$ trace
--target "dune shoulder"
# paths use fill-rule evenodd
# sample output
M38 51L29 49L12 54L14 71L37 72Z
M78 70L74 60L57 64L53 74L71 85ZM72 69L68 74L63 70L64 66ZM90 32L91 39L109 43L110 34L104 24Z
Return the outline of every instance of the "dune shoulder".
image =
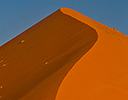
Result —
M127 69L128 63L127 61L128 57L128 37L114 29L104 25L89 18L69 8L63 7L22 33L2 46L0 48L0 83L2 88L0 90L0 100L6 100L10 99L15 100L87 100L85 99L92 100L127 100L128 86L127 88L128 82L128 67Z

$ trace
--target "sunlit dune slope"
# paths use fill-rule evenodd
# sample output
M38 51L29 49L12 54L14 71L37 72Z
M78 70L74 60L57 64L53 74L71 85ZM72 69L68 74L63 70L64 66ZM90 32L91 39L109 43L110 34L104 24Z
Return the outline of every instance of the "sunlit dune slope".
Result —
M127 100L128 98L127 93L128 95L128 37L114 29L110 28L91 19L71 9L67 8L61 8L35 25L30 28L13 39L0 47L0 100Z
M128 100L128 37L125 35L112 28L110 28L91 19L71 9L64 8L60 10L66 14L72 17L77 19L82 22L85 23L95 29L98 35L98 39L96 43L94 45L92 49L91 49L77 62L66 76L60 86L57 95L56 100Z

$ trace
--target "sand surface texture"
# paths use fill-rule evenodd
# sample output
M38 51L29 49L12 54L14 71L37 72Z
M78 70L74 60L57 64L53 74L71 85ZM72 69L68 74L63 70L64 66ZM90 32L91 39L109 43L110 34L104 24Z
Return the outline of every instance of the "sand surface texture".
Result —
M33 26L16 37L2 46L0 48L0 100L128 100L128 36L124 35L113 28L108 27L89 18L71 9L67 8L60 8L60 9Z

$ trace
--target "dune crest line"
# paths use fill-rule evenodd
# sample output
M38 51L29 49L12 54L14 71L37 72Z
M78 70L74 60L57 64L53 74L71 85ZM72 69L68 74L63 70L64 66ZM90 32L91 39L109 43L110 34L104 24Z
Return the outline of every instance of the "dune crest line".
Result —
M96 31L93 28L86 24L70 16L65 14L64 14L60 9L55 12L30 28L19 35L2 46L0 48L0 84L2 85L0 91L1 100L10 100L8 99L15 100L55 100L57 92L62 81L67 74L76 62L84 55L90 50L97 40L98 36Z
M127 97L128 89L128 36L121 33L117 30L104 25L89 18L72 9L63 7L58 10L33 26L16 37L0 47L0 100L56 100L128 100L128 95Z
M125 35L121 33L117 30L104 25L89 18L71 9L67 8L61 8L61 11L65 14L70 16L88 25L97 31L98 39L97 41L91 50L90 50L75 64L65 77L62 82L58 90L57 95L55 100L126 100L128 99L127 95L128 91L128 44L128 36Z

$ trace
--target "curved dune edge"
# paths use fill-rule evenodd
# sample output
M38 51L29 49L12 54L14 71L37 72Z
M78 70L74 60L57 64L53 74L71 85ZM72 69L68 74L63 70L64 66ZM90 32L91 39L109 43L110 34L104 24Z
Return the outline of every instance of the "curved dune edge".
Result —
M86 24L81 22L76 19L64 14L62 11L59 10L57 11L38 23L19 35L13 39L2 46L1 45L0 52L0 61L2 61L0 64L0 83L2 86L0 93L1 100L9 100L7 99L16 100L55 100L58 89L63 79L75 63L86 53L90 50L97 40L97 32L92 28Z
M100 23L96 21L91 19L92 18L87 17L84 15L72 9L66 7L62 7L61 9L60 7L60 11L67 15L68 15L82 22L87 24L91 27L97 30L97 31L101 31L103 32L101 33L106 32L104 33L112 36L123 41L128 42L128 36L124 34L123 34L117 30L113 28L111 28L107 26L105 26L105 25ZM98 32L98 35L102 35L103 34L99 34L102 32Z
M127 100L128 87L127 81L128 77L127 71L128 61L127 63L128 55L128 37L114 29L110 28L91 19L71 9L67 8L62 8L49 16L21 34L1 47L0 52L0 57L2 57L0 60L4 59L4 63L1 63L1 66L6 63L6 67L0 69L0 81L3 86L2 90L0 93L3 100L9 100L7 99L18 100L80 100L123 100Z
M83 29L78 29L76 32L72 33L77 35L76 36L75 38L75 35L73 35L74 39L75 41L73 42L78 42L79 43L76 43L77 45L73 48L77 50L73 51L75 50L71 51L72 52L65 56L59 59L62 61L61 64L62 68L59 69L54 73L50 76L48 77L40 83L30 91L24 96L19 99L20 100L29 100L27 99L36 100L54 100L56 99L56 95L60 86L62 81L63 81L64 78L67 74L82 56L84 55L90 50L97 40L98 36L97 37L97 32L92 28L84 23L80 22L78 19L71 17L73 16L67 15L66 15L69 19L70 16L71 19L69 20L74 20L79 21L77 22L83 24L84 27L86 31L81 30ZM79 37L80 33L80 31L83 31L81 35L83 34L83 39L85 40L80 40L80 44L79 41L79 39L82 37ZM65 14L59 9L59 10L55 12L55 14L59 12L59 13L64 14L65 17ZM66 59L70 60L68 62L66 61L67 62L64 61L64 65L63 66L63 61L61 60L67 60ZM75 39L77 36L78 41L75 40ZM91 32L89 31L89 27L92 31ZM73 25L78 23L76 23L72 24ZM80 46L80 48L76 47L79 46ZM84 46L81 46L79 45L83 45ZM69 26L71 27L73 26ZM71 57L72 55L72 59ZM62 15L61 16L62 18ZM83 44L84 42L84 45ZM47 88L44 88L45 87Z
M98 40L91 50L85 55L77 62L66 76L60 86L55 100L106 100L126 100L128 99L127 95L128 91L128 67L127 69L128 63L127 61L128 57L128 36L125 35L121 33L114 29L110 28L91 19L71 9L67 8L61 8L61 11L65 14L73 17L82 22L87 24L96 30L98 35Z

